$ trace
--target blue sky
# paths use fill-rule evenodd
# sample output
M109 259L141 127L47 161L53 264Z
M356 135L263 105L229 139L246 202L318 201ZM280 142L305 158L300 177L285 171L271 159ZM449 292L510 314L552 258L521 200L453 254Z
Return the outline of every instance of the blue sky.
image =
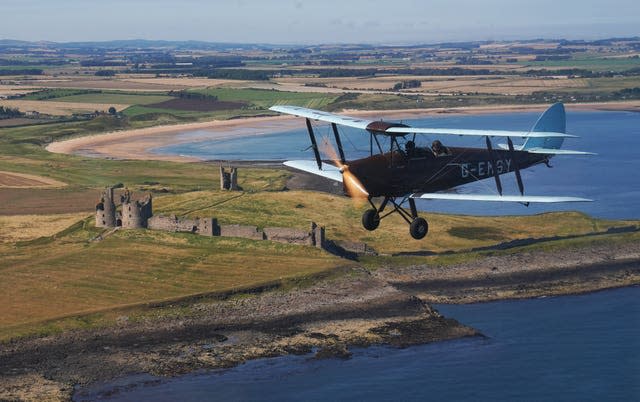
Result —
M3 16L0 28L0 39L68 41L84 41L126 39L201 40L207 41L297 44L338 43L427 43L451 41L545 38L588 39L640 35L640 0L529 0L525 1L515 0L432 0L428 1L408 0L329 0L319 1L297 0L236 0L218 1L186 0L0 0L0 11Z

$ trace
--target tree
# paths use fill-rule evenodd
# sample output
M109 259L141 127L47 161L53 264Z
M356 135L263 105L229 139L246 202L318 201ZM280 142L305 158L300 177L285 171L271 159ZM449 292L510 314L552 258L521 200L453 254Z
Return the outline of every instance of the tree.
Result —
M109 106L108 113L111 115L115 115L117 112L116 108L113 106L111 106L110 108Z

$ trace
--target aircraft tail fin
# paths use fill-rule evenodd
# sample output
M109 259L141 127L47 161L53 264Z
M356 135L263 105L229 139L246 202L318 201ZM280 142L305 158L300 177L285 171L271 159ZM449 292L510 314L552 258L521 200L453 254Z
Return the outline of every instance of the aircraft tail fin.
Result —
M547 132L566 133L566 118L564 104L560 102L552 105L541 115L532 129L531 132ZM527 138L521 149L524 150L535 148L550 149L560 149L563 143L564 139L563 137L542 137L544 138L530 137L532 138Z

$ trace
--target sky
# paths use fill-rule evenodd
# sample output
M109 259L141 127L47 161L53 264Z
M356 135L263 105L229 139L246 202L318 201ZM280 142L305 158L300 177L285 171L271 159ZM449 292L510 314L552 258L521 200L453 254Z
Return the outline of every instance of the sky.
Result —
M229 0L223 1L179 0L0 0L0 39L63 41L98 41L120 39L181 40L242 43L301 44L341 43L410 44L452 41L502 40L545 38L588 39L640 36L640 1L636 0L415 0L324 0L320 1L298 0Z

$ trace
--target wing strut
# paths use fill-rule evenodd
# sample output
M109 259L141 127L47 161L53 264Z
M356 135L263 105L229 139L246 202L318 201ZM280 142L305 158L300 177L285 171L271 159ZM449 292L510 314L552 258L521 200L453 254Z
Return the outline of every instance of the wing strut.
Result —
M510 137L507 137L508 147L513 165L514 165L514 169L518 187L521 195L524 195L524 187L521 176L518 162L516 159L516 154L514 150L514 146L512 141Z
M497 167L496 159L489 136L486 136L486 144L490 155L493 168L492 168L494 175L495 180L497 189L499 194L502 195L502 187L498 172L496 167Z
M312 145L317 165L318 165L318 169L322 170L322 161L320 157L319 151L314 133L309 118L306 118L306 124Z
M340 161L343 165L345 162L345 157L340 137L338 131L336 123L331 123L331 124L335 138L339 153L340 159Z

